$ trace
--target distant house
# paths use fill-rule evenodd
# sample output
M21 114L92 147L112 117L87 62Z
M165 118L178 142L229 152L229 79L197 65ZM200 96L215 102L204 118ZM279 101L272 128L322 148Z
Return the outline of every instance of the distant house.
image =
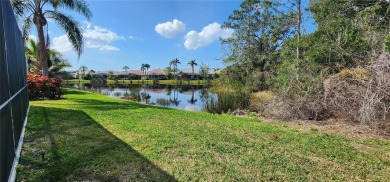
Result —
M218 70L210 72L209 71L208 77L212 79L216 79L220 76L218 75L221 75L222 71L223 70L219 69Z
M163 79L167 79L167 77L165 71L165 70L158 68L159 69L155 69L148 72L147 79L155 79L159 80Z
M67 73L71 76L69 77L72 78L78 79L80 74L79 75L79 71L71 71Z
M122 71L114 72L114 76L119 79L140 79L142 75L143 75L141 71L137 70L130 70L126 71Z
M128 70L129 75L131 79L141 79L141 77L143 74L141 71L137 70Z
M109 75L108 72L103 71L99 71L96 73L94 74L97 75L99 77L104 78L108 78Z
M183 69L182 72L185 73L185 79L199 79L199 75L200 75L198 70L194 69L194 73L192 73L192 68L185 68L187 69Z
M118 72L114 72L114 76L119 79L128 78L129 78L129 72L127 71L128 72L122 71Z

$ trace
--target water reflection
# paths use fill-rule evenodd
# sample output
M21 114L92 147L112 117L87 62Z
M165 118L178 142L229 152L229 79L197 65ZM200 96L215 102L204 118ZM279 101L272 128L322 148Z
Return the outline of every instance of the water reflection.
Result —
M115 85L102 85L80 84L75 84L73 85L67 85L65 86L78 89L103 94L112 97L141 102L141 103L161 106L193 111L203 111L204 103L212 97L217 98L215 93L210 93L207 87L196 85L175 86L169 85L123 85L119 84Z

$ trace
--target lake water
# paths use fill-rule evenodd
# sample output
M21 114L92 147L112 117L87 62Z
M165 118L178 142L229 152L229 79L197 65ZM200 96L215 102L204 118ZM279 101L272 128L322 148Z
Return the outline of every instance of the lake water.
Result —
M80 84L71 84L69 85L65 85L65 87L88 91L105 95L116 98L141 102L141 103L173 108L191 111L203 111L204 106L205 102L206 102L212 98L217 98L217 94L209 92L209 90L206 86L194 85L185 85L181 86L167 85L120 85L122 84L114 85L102 85Z

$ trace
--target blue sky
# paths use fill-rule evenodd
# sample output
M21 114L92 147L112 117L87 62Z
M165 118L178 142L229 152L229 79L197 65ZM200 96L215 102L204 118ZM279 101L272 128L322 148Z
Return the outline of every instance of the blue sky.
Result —
M220 59L223 53L219 38L231 36L232 30L221 30L220 26L235 9L239 9L239 6L242 1L232 0L180 0L173 1L157 0L136 0L94 0L88 2L91 10L93 14L93 18L89 21L76 14L70 13L82 26L84 30L85 45L84 52L79 59L72 49L63 31L53 23L49 23L49 32L51 40L51 47L63 53L73 66L73 67L66 70L77 70L81 64L98 71L115 70L121 70L124 65L131 67L129 68L139 70L142 63L147 63L151 65L150 69L165 68L171 59L178 58L181 62L180 68L184 68L188 67L187 62L192 59L196 59L198 63L202 62L213 68L220 68L225 66Z

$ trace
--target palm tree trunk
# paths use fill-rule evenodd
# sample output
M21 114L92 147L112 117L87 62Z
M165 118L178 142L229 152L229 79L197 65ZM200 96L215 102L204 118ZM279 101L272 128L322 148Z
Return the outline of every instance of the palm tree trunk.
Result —
M38 58L39 62L40 60L40 65L38 69L42 69L42 76L48 76L48 71L47 56L46 45L45 41L44 34L43 26L39 24L37 24L37 29L39 41Z
M173 76L175 81L176 79L176 69L174 64L173 68L174 68L173 72L174 70L174 75Z
M194 79L194 66L192 64L192 72L191 79Z

